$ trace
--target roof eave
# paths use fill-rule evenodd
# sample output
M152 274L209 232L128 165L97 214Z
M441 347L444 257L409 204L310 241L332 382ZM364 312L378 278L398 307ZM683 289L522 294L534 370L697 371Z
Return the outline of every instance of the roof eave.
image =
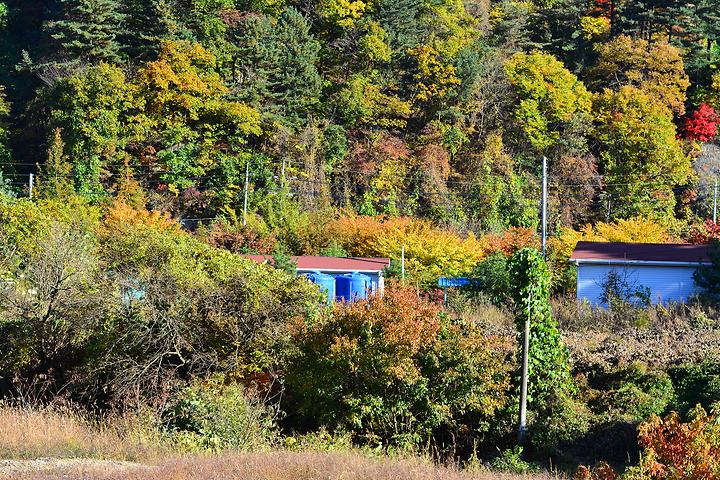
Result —
M607 265L637 265L644 266L695 267L712 265L712 262L702 261L693 262L679 261L660 261L613 259L592 259L570 258L570 262L576 265L584 264Z
M324 272L347 272L370 273L382 273L384 269L367 269L347 268L343 269L333 268L321 268L313 267L315 268L305 267L296 267L296 271L301 272L313 272L317 271Z

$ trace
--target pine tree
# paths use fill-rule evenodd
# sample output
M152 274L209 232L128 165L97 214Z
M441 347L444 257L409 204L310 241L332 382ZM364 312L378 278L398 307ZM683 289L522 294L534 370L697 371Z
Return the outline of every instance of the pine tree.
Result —
M119 40L125 15L121 11L118 0L61 0L62 14L62 19L49 22L47 27L51 33L51 37L58 42L60 49L69 56L70 61L84 60L93 62L102 61L116 62L120 60L120 52L121 46Z
M266 50L265 61L268 67L267 93L271 102L270 111L284 118L291 124L296 125L316 111L320 103L321 78L316 67L319 57L320 45L310 32L307 20L295 8L289 8L279 19L275 28L269 39L269 44Z
M161 40L175 38L181 28L177 20L176 13L178 6L176 0L122 0L122 13L125 17L124 19L122 43L125 50L130 58L150 58L159 51Z
M53 132L49 147L47 153L47 160L40 173L38 181L38 190L40 195L44 197L55 198L60 198L68 196L74 193L74 182L72 172L72 165L67 159L64 152L65 145L62 139L62 132L60 128L56 128Z
M421 0L381 0L377 6L377 15L378 21L382 27L387 33L389 43L392 49L403 52L418 45L421 35L422 30L419 21L422 5Z

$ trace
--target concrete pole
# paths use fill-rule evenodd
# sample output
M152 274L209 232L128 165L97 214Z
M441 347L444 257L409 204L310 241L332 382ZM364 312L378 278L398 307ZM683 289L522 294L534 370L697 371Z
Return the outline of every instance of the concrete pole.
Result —
M243 226L247 226L247 217L248 201L249 179L249 160L246 164L245 181L244 197L243 214Z
M543 257L546 258L547 252L547 158L543 156L542 186L542 249Z
M717 212L718 190L718 178L716 175L715 180L714 186L713 207L713 223L717 224Z
M518 444L522 445L525 440L527 429L527 395L528 387L529 353L530 319L529 316L525 321L524 328L523 348L522 357L522 369L521 382L520 403L519 412L518 435Z

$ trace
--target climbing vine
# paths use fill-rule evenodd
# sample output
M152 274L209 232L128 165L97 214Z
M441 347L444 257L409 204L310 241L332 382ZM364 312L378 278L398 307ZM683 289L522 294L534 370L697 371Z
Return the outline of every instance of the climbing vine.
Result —
M573 393L575 389L570 372L568 361L568 351L562 340L557 321L553 319L551 306L549 301L550 275L543 257L535 248L523 248L513 255L510 264L511 292L516 312L516 323L519 348L521 352L526 318L530 320L528 404L531 409L542 410L550 403L551 399Z

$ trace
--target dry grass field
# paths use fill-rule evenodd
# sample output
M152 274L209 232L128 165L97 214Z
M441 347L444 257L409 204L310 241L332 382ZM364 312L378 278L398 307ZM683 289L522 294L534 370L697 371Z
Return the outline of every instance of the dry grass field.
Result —
M371 457L355 451L318 452L314 451L297 452L281 450L258 452L182 455L173 451L132 419L117 419L106 424L95 424L69 412L26 410L28 409L0 408L0 479L35 480L65 479L104 480L362 480L370 479L385 480L436 480L545 479L556 478L545 475L520 476L479 470L463 470L454 466L439 466L420 458L407 458Z
M0 473L0 478L24 480L76 479L99 480L206 480L210 479L227 480L365 480L369 479L386 480L514 480L523 478L532 479L549 479L549 476L521 476L488 472L468 472L449 467L439 467L417 459L369 458L353 452L299 452L274 451L253 453L232 453L216 455L200 455L172 458L150 465L103 461L49 461L31 462L5 469L5 477ZM3 467L0 461L0 472Z

